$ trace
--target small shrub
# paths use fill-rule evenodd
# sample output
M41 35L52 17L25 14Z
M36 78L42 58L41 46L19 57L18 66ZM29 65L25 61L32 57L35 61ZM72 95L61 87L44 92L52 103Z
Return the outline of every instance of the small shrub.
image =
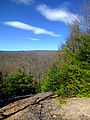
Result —
M60 100L60 104L65 104L66 102L66 100L62 99Z

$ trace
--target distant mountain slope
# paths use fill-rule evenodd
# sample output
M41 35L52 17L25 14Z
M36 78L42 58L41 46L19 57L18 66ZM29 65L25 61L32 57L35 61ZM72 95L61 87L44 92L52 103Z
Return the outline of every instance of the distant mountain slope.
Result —
M38 80L39 78L40 80L41 75L48 70L53 61L55 61L57 58L58 51L0 51L0 71L2 71L4 75L7 75L8 73L17 71L20 67L21 66L25 66L28 71L31 71L32 75L33 73L35 77L33 78Z

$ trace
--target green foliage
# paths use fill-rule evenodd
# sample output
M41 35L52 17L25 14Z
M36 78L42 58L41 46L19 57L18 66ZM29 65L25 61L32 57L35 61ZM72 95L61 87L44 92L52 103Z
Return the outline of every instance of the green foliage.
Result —
M43 73L42 79L40 81L41 92L45 92L49 91L48 84L48 77L46 73L44 75Z
M88 79L90 78L89 73L90 75L90 71L86 72L88 71L81 69L76 65L65 65L62 69L60 80L60 87L57 91L57 94L61 96L70 97L78 96L78 94L82 94L83 96L87 96L89 93L89 88Z
M0 98L2 95L2 90L4 86L4 85L3 78L4 80L2 72L0 70Z
M77 44L77 45L74 50L73 52L69 45L68 45L67 45L67 41L63 48L64 49L61 60L63 58L64 58L62 64L58 64L58 63L53 64L47 74L46 73L42 79L41 90L44 91L56 91L56 93L62 97L68 97L85 96L90 96L90 42L90 38L89 34L83 33L81 33L77 36L72 37ZM69 44L69 41L68 43Z
M41 87L42 91L57 91L56 93L61 96L63 97L67 97L84 96L90 96L90 34L83 33L81 32L78 36L74 34L73 39L74 40L70 42L66 42L66 46L65 44L63 48L63 53L60 60L59 58L59 61L63 64L54 63L51 67L47 74L45 74L42 80L43 80ZM71 48L73 47L73 44L70 44L74 41L77 45L78 46L74 46L74 52ZM69 41L71 39L70 37ZM63 62L62 60L63 58Z
M2 88L3 84L3 76L1 70L0 72L0 88Z
M44 74L42 77L42 79L40 83L41 85L41 90L42 92L47 91L55 91L57 87L58 88L59 87L58 83L59 75L57 63L56 62L54 63L53 64L48 72L49 73Z
M5 97L3 98L10 97L14 97L18 95L21 95L33 93L35 92L35 89L33 85L33 75L32 77L31 73L28 72L24 69L26 68L22 68L17 72L8 74L7 78L6 76L4 83L5 85L6 86L2 88L1 91L2 92L1 96L2 98Z
M60 100L60 104L65 104L66 102L66 100L62 99Z

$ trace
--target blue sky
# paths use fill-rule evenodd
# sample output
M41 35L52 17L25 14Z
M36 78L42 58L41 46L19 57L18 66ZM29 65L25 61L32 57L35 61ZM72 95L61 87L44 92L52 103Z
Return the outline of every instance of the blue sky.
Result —
M71 24L72 24L74 19L78 19L78 15L77 14L81 0L0 0L0 50L44 50L58 50L58 46L65 42L65 38L67 37L68 31L67 21Z

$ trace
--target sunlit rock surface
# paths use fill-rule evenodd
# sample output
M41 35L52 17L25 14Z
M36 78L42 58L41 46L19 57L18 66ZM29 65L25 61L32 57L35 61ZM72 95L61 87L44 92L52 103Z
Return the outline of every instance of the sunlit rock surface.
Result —
M55 95L51 92L47 92L45 93L41 93L33 95L23 96L25 97L20 97L16 99L15 99L9 103L5 106L3 106L0 110L0 120L4 120L2 119L9 120L90 120L90 98L75 98L67 99L67 103L63 104L60 104L60 98L56 95Z

